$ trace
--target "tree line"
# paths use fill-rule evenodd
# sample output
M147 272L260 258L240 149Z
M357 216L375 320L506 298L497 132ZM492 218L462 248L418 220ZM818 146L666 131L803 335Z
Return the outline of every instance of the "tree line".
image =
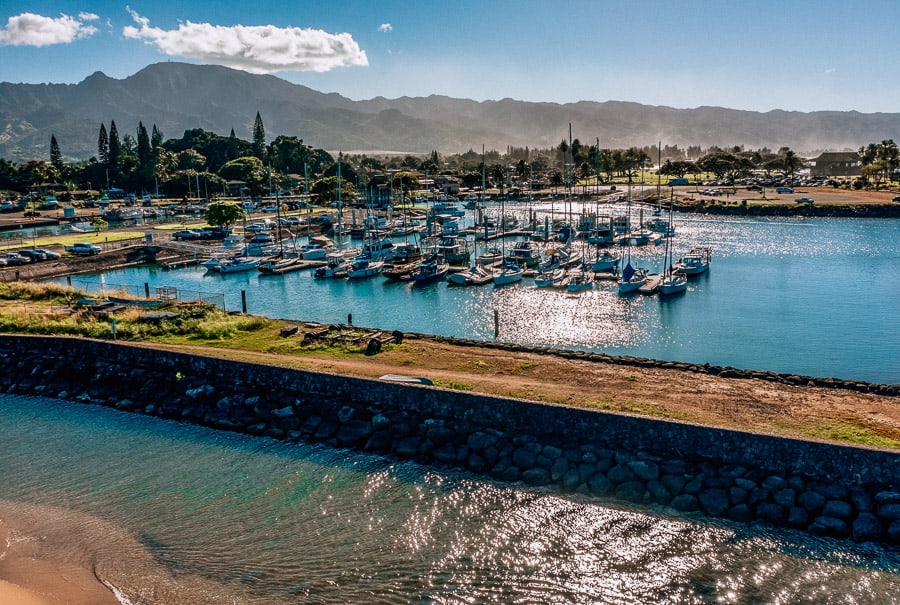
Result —
M55 184L57 195L71 195L75 192L99 193L118 188L138 195L157 192L166 197L218 197L236 192L228 183L241 182L243 195L258 196L287 189L308 189L324 202L336 198L337 175L340 171L342 199L351 199L358 191L376 182L384 186L386 174L390 175L390 185L409 191L419 186L418 174L453 176L464 188L479 189L483 180L491 188L534 186L559 188L588 183L608 183L658 169L658 174L678 178L711 174L718 178L736 178L759 172L792 177L806 165L803 159L789 148L746 150L742 146L702 148L654 145L615 150L564 138L555 148L506 147L505 154L495 150L441 156L436 150L424 156L415 155L378 157L360 154L334 156L322 149L313 148L297 136L279 135L268 143L261 115L257 112L250 142L236 137L233 128L227 137L198 128L185 131L182 137L166 139L154 123L149 130L140 121L134 133L120 134L115 121L98 126L97 154L86 161L66 163L55 135L51 135L49 162L37 159L18 165L0 158L0 189L24 193L36 185ZM891 139L861 147L858 153L863 166L858 187L894 179L900 160L897 145Z

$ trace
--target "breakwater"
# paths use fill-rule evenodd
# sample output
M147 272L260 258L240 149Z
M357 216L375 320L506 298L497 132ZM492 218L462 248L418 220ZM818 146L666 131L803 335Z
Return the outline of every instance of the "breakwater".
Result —
M900 545L900 455L890 452L779 438L454 391L232 361L130 345L56 337L1 336L0 361L6 369L0 381L3 392L58 397L223 429L287 440L317 442L463 469L499 479L646 504L663 504L680 511L805 530L820 535Z

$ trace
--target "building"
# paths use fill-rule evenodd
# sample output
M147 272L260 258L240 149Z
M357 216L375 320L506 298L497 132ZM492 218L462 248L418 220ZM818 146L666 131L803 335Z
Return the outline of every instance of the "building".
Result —
M862 163L858 152L823 152L817 157L809 160L810 176L814 177L837 176L857 176L861 175L862 169Z

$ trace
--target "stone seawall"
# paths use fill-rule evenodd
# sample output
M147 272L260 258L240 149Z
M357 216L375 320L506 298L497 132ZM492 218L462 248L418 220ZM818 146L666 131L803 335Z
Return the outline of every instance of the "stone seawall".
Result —
M246 363L108 342L56 337L0 336L1 391L63 398L224 429L294 441L320 442L443 466L461 468L495 478L640 503L659 503L681 511L806 530L821 535L900 546L900 453L801 441L433 388Z

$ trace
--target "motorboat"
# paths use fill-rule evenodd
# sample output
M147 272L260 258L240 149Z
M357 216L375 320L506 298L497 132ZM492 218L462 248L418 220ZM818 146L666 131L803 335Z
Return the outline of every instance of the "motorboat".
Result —
M493 281L495 285L504 285L520 281L523 277L524 271L519 265L508 261L504 261L501 266L499 271L493 275Z
M314 277L318 279L343 278L347 276L347 271L351 265L350 261L341 253L334 252L327 255L326 259L327 263L324 267L318 267L314 273Z
M674 270L681 272L687 276L698 275L703 273L709 269L711 257L712 249L708 247L697 247L692 249L673 265Z
M506 259L522 266L533 266L539 264L541 257L541 253L539 248L534 242L525 240L516 242L507 254Z
M608 250L604 250L601 252L599 251L590 268L595 272L607 272L612 270L617 267L621 259L621 255L615 252Z
M241 257L234 257L221 263L218 270L222 273L231 273L255 270L260 262L260 258Z
M429 258L419 263L411 274L411 278L415 283L422 284L436 282L444 279L449 271L449 264L445 262L440 262L440 257L432 254Z
M448 274L447 279L448 283L455 285L465 286L482 285L492 280L492 273L482 265L476 264L462 271Z
M355 259L350 263L350 267L346 271L346 276L350 279L358 279L372 277L380 273L384 264L383 260L374 260L370 257L366 255L361 255Z

